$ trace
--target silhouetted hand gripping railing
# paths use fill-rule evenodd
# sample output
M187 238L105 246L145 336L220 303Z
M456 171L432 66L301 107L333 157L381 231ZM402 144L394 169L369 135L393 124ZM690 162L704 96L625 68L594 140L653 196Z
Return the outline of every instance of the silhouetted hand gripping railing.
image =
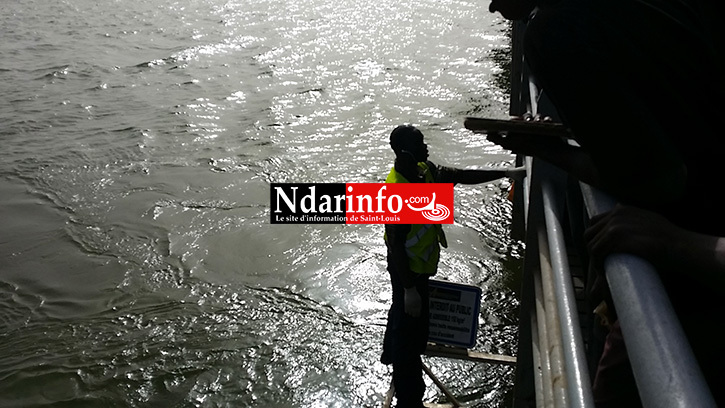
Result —
M624 254L613 254L605 259L605 273L625 341L628 354L643 406L648 408L689 407L703 408L716 406L677 317L655 268L648 262L636 256ZM590 217L611 210L616 203L609 197L583 183L582 190L587 208Z

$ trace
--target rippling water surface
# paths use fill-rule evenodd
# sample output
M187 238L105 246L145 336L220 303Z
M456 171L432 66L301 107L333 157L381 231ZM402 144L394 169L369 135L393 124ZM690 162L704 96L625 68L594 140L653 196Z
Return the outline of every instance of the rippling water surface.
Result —
M399 123L415 123L426 133L434 162L461 167L509 164L513 157L462 128L464 115L506 117L507 99L493 79L498 70L489 54L506 46L504 23L488 13L485 1L224 0L26 1L0 4L0 139L2 150L0 172L0 406L137 407L380 407L390 380L390 369L377 361L390 296L381 225L269 225L270 182L379 182L393 163L386 135ZM508 237L510 213L505 180L485 185L456 188L456 223L446 227L451 247L443 256L440 277L484 288L477 350L507 354L514 353L516 298L507 284L518 249ZM461 399L480 407L500 406L512 381L512 369L429 358L427 362ZM443 398L432 384L426 394L431 402Z

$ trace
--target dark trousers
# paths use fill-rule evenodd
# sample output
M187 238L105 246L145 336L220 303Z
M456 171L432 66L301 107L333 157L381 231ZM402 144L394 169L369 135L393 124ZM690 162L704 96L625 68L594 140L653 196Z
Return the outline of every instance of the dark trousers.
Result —
M420 317L414 318L404 312L404 288L397 275L389 266L391 281L393 292L392 304L388 314L388 318L383 345L383 355L381 359L384 363L393 363L393 380L398 408L421 407L425 388L423 377L421 356L425 351L428 337L429 305L428 276L423 275L419 276L416 282L416 287L421 297L422 308Z

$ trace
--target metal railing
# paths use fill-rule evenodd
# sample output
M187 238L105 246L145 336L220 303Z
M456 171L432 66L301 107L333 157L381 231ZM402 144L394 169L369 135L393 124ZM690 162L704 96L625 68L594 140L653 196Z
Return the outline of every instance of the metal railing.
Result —
M565 175L548 164L527 158L528 175L526 188L528 200L526 231L526 257L524 261L524 271L520 321L520 335L515 406L564 407L594 407L584 343L580 327L575 289L569 272L568 257L561 220L565 213L562 201Z
M590 372L582 336L573 278L569 267L565 233L561 221L569 217L561 200L567 193L563 175L549 165L527 158L529 172L526 245L527 254L524 266L524 285L531 289L522 291L521 337L517 368L517 394L514 406L563 407L593 407ZM628 354L643 406L655 408L682 407L714 407L715 403L676 315L655 269L643 259L627 254L613 254L605 260L605 274L627 346ZM582 183L581 188L589 217L613 208L615 204L610 198ZM533 372L530 378L521 374L521 370ZM534 382L531 386L522 385L520 381ZM522 353L524 347L530 347L530 351Z
M627 346L627 350L642 402L644 407L712 407L716 406L686 337L655 268L648 262L635 256L624 254L612 254L605 261L605 274L615 307L619 312L618 317ZM590 217L612 209L616 203L610 198L583 183L582 190Z
M567 175L547 163L527 157L523 160L529 170L523 186L519 186L517 206L523 207L524 231L519 233L526 243L521 300L519 343L513 407L594 407L590 374L592 361L588 364L582 335L573 277L568 262L566 231L562 227L562 221L570 218L562 198L572 193L567 183ZM605 274L627 346L628 355L643 406L648 408L691 407L714 407L715 403L656 271L647 261L631 255L615 254L605 259ZM520 47L520 40L525 26L521 23L513 23L511 114L538 113L541 94L527 74ZM616 203L612 199L585 184L579 184L588 217L610 210Z

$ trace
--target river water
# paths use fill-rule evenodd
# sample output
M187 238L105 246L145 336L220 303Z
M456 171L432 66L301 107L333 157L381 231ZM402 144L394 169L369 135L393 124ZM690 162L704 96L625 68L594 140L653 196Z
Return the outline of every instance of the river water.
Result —
M433 161L461 168L512 164L513 156L462 128L465 115L507 117L507 97L494 78L500 69L490 56L506 48L505 22L487 12L488 2L477 0L230 0L61 0L0 3L0 222L0 407L380 407L391 371L377 361L390 297L381 225L269 225L269 185L273 182L382 182L393 161L386 137L395 125L413 122L425 132ZM509 283L519 258L519 244L509 239L510 211L506 179L485 185L456 187L455 224L446 227L450 247L443 255L439 278L481 286L483 294L477 350L505 354L515 353L516 296ZM501 406L511 388L511 368L426 358L429 365L460 399L479 407ZM441 393L431 384L426 395L429 401L441 400Z

